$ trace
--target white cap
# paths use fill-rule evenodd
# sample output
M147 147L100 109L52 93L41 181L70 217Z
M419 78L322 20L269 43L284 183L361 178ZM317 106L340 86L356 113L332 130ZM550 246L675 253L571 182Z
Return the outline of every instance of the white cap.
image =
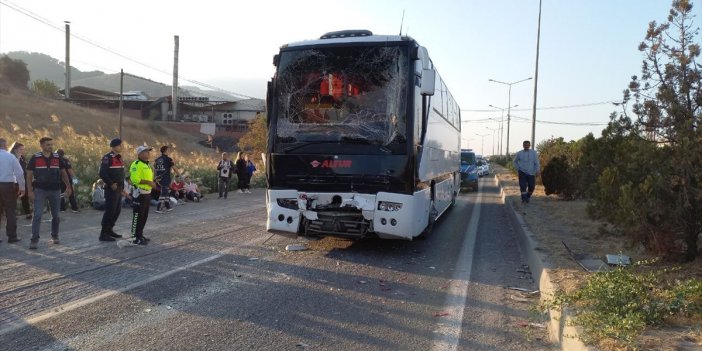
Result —
M137 155L138 155L145 151L150 151L154 149L145 145L143 145L138 147L137 147L136 151Z

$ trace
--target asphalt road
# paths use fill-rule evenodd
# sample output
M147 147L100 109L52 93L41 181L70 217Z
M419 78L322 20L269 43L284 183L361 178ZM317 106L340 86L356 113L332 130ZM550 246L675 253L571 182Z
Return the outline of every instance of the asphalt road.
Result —
M481 180L481 191L461 194L454 208L445 213L426 240L408 241L365 240L351 241L329 238L318 240L269 235L265 230L265 197L262 189L250 194L235 194L228 200L207 199L201 203L178 206L173 212L161 215L151 212L145 234L153 239L148 247L121 246L96 241L100 213L91 210L62 216L62 243L56 246L47 242L49 223L43 223L44 237L37 252L28 250L29 224L20 218L21 245L0 244L0 350L412 350L541 350L550 348L538 338L544 333L520 326L530 319L529 305L513 299L515 293L504 286L534 289L528 273L524 273L524 255L520 252L492 176ZM305 243L309 251L285 252L286 244ZM124 211L117 230L127 232L130 211Z

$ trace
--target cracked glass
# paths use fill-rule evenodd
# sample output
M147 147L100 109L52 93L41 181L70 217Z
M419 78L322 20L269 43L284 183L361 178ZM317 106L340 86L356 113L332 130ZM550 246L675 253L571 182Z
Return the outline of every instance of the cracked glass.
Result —
M397 46L358 46L354 47L325 47L282 52L277 76L278 84L277 100L278 108L276 143L286 151L292 151L289 145L298 145L326 143L335 144L361 144L374 145L389 152L404 151L402 145L406 144L407 86L409 65L406 48Z

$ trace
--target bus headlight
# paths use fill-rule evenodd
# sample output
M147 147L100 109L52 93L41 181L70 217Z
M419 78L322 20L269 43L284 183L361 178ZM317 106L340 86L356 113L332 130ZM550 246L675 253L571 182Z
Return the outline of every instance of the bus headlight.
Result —
M402 204L400 203L381 201L380 201L378 205L378 210L383 211L398 211L402 208Z
M294 198L280 198L276 200L278 201L277 202L280 207L288 208L289 209L298 210L299 206L298 205L298 199Z

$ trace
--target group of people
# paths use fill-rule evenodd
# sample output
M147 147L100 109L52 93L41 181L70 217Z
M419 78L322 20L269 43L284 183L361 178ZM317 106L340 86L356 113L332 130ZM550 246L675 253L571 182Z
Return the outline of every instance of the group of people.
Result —
M161 155L150 165L152 147L140 146L136 149L137 159L129 165L127 175L121 153L123 148L121 139L115 138L109 144L111 150L102 157L99 172L99 179L93 186L93 207L104 211L101 222L100 241L114 241L122 236L113 230L124 203L132 205L131 243L144 246L151 240L143 235L152 200L155 204L157 213L172 211L171 198L199 202L204 196L188 175L183 175L169 156L169 146L160 147ZM59 244L59 212L70 204L73 212L80 211L72 188L78 181L73 172L71 164L60 149L55 152L52 138L45 137L38 140L42 151L35 153L27 162L24 156L24 145L15 142L8 153L7 140L0 138L0 215L5 213L8 243L18 242L16 217L17 199L21 199L21 205L28 219L32 219L32 232L29 249L37 249L40 236L41 217L47 202L51 215L51 239L54 244ZM245 154L239 152L236 162L232 162L226 152L217 166L219 178L219 198L227 198L229 181L235 173L238 178L238 192L249 193L250 183L255 167ZM35 206L32 214L30 211L30 201ZM175 172L175 179L170 178Z
M229 154L227 152L223 152L221 161L217 164L217 169L219 173L218 189L219 197L226 199L228 194L229 182L233 174L237 174L237 185L239 193L250 193L250 184L253 174L257 170L254 164L244 152L238 152L236 162L231 161Z

